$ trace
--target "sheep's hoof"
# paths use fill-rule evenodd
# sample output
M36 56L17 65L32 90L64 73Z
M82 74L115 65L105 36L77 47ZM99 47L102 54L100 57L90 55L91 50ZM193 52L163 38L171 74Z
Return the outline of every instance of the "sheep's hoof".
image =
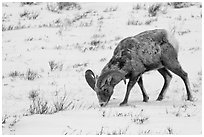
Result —
M147 96L143 98L143 102L148 102L149 98L148 96Z
M124 102L120 103L120 106L127 106L128 105L127 102Z
M156 101L161 101L165 98L163 96L159 96Z
M187 100L192 102L196 101L196 98L195 98L191 96L190 95L187 99Z

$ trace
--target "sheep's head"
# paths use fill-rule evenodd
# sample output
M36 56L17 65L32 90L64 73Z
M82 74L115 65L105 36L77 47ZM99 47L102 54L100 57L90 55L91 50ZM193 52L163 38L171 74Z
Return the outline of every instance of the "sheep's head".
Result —
M119 76L120 78L124 80L125 84L126 83L125 79L126 80L124 75L120 72L119 71L111 70L105 73L98 77L97 78L91 70L87 70L85 73L85 77L87 82L92 89L96 92L99 102L99 105L102 107L106 106L110 99L113 93L114 85L112 84L111 83L108 79L109 77L113 77L115 75Z

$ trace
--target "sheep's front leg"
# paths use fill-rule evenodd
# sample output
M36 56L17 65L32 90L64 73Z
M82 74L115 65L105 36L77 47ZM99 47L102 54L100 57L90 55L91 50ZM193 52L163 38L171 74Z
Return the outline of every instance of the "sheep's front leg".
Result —
M137 77L131 78L130 79L127 86L127 89L124 100L122 100L124 101L120 103L120 106L126 105L128 101L128 96L129 98L130 91L137 81L138 79L138 75Z

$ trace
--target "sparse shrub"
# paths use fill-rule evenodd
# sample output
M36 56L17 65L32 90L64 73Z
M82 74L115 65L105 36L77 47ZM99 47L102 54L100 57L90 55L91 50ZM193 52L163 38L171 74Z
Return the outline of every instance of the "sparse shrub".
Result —
M140 21L132 19L133 20L128 20L127 25L142 25L144 24Z
M8 3L6 2L2 2L2 7L8 7Z
M119 112L115 112L117 113L113 114L113 117L132 117L133 115L133 114L129 112L127 113Z
M141 5L139 4L135 4L137 5L134 5L132 9L134 10L138 10L141 9Z
M107 135L125 135L126 133L126 131L121 129L117 130L114 130L110 132L107 133Z
M28 80L33 80L40 77L37 72L32 71L34 70L28 69L25 75L24 76L25 79Z
M103 10L103 12L112 12L117 11L118 7L117 6L115 7L109 7Z
M177 117L190 117L195 114L192 113L192 111L189 111L189 106L188 105L184 103L185 104L178 105L180 106L173 105L173 108L171 109L166 109L166 114L171 114ZM197 105L193 104L190 106L194 107Z
M167 134L174 134L173 129L171 127L167 127Z
M162 14L167 14L167 9L168 9L166 4L165 6L163 6L165 5L161 6L160 11Z
M8 125L8 127L10 131L10 132L14 132L15 131L15 127L16 123L18 123L20 120L21 116L19 115L12 115L14 116L9 116L8 122L9 120Z
M72 21L72 23L79 21L79 20L87 18L87 16L93 11L89 10L87 11L86 11L80 14L76 15Z
M133 122L140 125L140 124L144 124L147 120L148 122L149 117L141 116L138 115L134 116L131 118L132 122Z
M31 41L35 39L33 37L29 37L24 40L26 41Z
M150 17L152 17L156 16L158 11L160 10L161 4L160 3L156 3L152 5L148 8L148 13Z
M2 23L2 31L16 30L19 29L26 28L30 28L30 24L26 26L26 25L21 24L21 23L19 20L17 24L6 23L8 22L4 23Z
M199 46L197 47L192 47L188 49L189 51L193 52L201 50L201 47Z
M55 93L53 100L53 101L48 102L44 97L40 96L40 91L38 90L31 90L29 93L28 97L30 101L30 105L28 111L30 115L37 114L51 114L56 113L60 111L63 111L69 108L69 109L73 109L75 106L75 104L73 104L73 100L69 100L68 97L66 90L63 90L59 89L61 90L56 90Z
M49 61L50 70L52 71L57 70L62 71L63 67L63 64L60 62L55 62L54 60L50 60L52 61Z
M63 19L60 19L59 27L60 27L56 34L59 34L57 35L62 36L63 35L63 31L66 31L68 27L72 26L73 25L73 21L67 17Z
M100 48L100 49L111 48L109 47L105 47L105 43L107 43L107 41L106 40L102 41L101 40L96 38L97 39L94 39L89 42L88 42L86 46L84 45L80 45L78 44L75 48L81 49L79 50L83 52L84 52L88 50L90 50L94 51Z
M8 22L9 21L9 17L12 15L10 14L3 13L2 18L2 22Z
M143 113L143 109L141 109L139 113L134 114L131 112L126 113L122 112L117 112L111 115L111 116L116 117L130 117L131 121L136 124L140 125L146 123L149 119L149 117L148 116L144 116ZM106 117L105 116L107 115L105 110L104 112L103 110L102 116ZM110 117L110 114L109 115Z
M201 70L199 71L198 71L197 75L199 75L197 76L201 78L198 80L202 81L202 70Z
M146 25L150 25L152 22L156 22L158 20L157 16L156 18L153 17L151 18L147 20L146 20L144 24Z
M82 130L81 130L74 128L73 128L68 125L67 128L63 134L66 135L81 135L82 134Z
M71 45L68 46L73 47L76 49L77 49L82 52L84 52L89 48L86 48L86 42L83 44L75 43Z
M52 25L58 27L58 26L62 26L62 21L59 17L58 19L56 19L52 21Z
M125 135L126 134L128 129L129 129L129 126L125 127L127 128L121 129L117 129L110 131L111 130L107 130L107 128L105 128L102 126L100 130L101 131L97 131L99 132L95 134L98 135Z
M80 63L73 65L73 68L75 68L77 72L85 71L84 70L84 68L89 64L87 63Z
M102 38L106 36L103 34L94 34L92 37L93 39Z
M89 64L87 63L79 63L74 65L73 64L73 68L84 67L85 67Z
M174 8L185 8L190 6L192 4L188 2L169 2L171 3L167 3Z
M4 31L8 30L7 26L6 25L2 23L2 31Z
M72 21L68 19L64 19L64 20L60 18L56 19L55 19L46 26L49 27L59 27L59 31L56 33L61 33L63 32L62 31L67 29L67 26L71 26L72 25ZM59 32L60 30L61 32Z
M82 21L80 22L79 27L88 27L92 26L93 21L91 20L89 21Z
M33 20L37 18L39 15L39 13L35 11L36 12L32 11L24 10L24 12L22 13L20 13L20 17L22 18L26 18L30 20L33 19Z
M84 52L89 51L95 51L99 49L105 49L105 48L109 49L112 47L110 46L105 47L105 44L103 44L108 42L106 40L104 41L99 40L95 39L94 40L90 40L92 41L87 43L86 41L84 44L78 44L80 43L74 44L73 45L74 48L79 50L80 51L84 53Z
M90 44L94 46L96 46L100 44L102 42L99 40L92 40Z
M106 110L102 111L102 117L106 117L106 111L104 111Z
M39 95L39 91L37 90L31 90L29 93L29 97L27 98L29 98L31 102L30 106L28 110L31 115L34 114L49 114L51 111L50 107L48 106L48 102L41 97Z
M202 3L201 2L197 2L197 6L200 8L202 8Z
M138 133L140 135L146 135L151 134L151 130L147 129L148 130L143 130Z
M49 2L51 3L47 3L47 8L48 10L53 12L60 13L62 9L63 10L71 10L76 9L80 10L81 8L81 7L78 3L74 2Z
M20 77L18 78L23 78L27 80L33 80L40 77L41 76L36 73L38 72L35 72L30 69L29 68L25 74L15 70L16 71L10 72L8 76L13 78Z
M186 30L176 32L178 33L178 35L182 35L192 32L188 29Z
M98 135L103 135L104 133L104 127L102 126L100 130L97 134Z
M21 6L30 5L37 5L39 3L35 2L21 2L21 4L20 2Z
M5 124L8 118L9 117L5 114L3 115L2 116L2 124Z
M101 57L100 62L103 62L107 60L106 58L102 58Z
M131 121L135 123L141 125L139 124L143 124L148 121L149 117L143 115L143 108L138 115L131 115Z
M31 90L29 93L29 94L28 98L32 100L35 100L39 95L39 91L37 90Z
M22 75L21 74L21 73L15 70L14 72L10 72L9 75L10 77L14 78Z
M47 10L52 11L50 12L60 13L60 11L58 7L58 4L55 2L49 2L51 3L47 3Z
M57 3L58 5L59 10L66 9L64 10L76 9L80 10L81 8L81 7L78 3L74 2L59 2Z
M65 92L61 92L60 90L57 90L55 93L55 98L53 104L54 107L52 111L54 113L61 111L63 111L67 109L72 103L72 101L70 101L69 102L67 93L64 89L63 91Z

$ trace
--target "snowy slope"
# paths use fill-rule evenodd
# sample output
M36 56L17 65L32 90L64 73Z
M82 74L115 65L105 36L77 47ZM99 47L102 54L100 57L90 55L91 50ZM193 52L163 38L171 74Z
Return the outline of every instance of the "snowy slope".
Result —
M54 12L47 10L47 3L40 3L36 5L30 5L20 6L20 3L4 3L2 9L2 13L4 21L2 23L5 28L12 26L25 27L17 29L2 31L2 120L4 119L2 130L3 134L29 135L38 134L52 135L71 134L168 134L202 134L202 42L202 12L199 3L193 6L176 9L164 3L163 4L155 17L149 17L148 12L148 8L153 3L139 3L139 9L134 9L138 3L78 3L82 6L80 10L63 10L59 13ZM161 75L156 71L152 71L144 74L144 85L150 99L148 103L142 102L142 94L137 83L130 94L128 106L119 107L119 103L123 100L125 94L126 86L122 81L115 87L115 91L109 103L106 108L99 108L96 95L88 85L85 80L84 73L87 69L92 69L96 74L100 74L100 72L111 57L114 49L123 38L137 34L145 30L159 28L164 28L168 30L173 26L176 26L176 38L178 39L180 47L179 54L179 60L184 70L188 73L193 94L196 100L193 102L185 101L186 97L186 92L183 81L177 76L173 74L173 78L164 100L160 102L155 101L159 94L164 81ZM49 107L53 109L53 103L66 93L67 97L66 103L72 104L64 110L56 113L46 114L30 114L29 108L32 103L30 97L31 91L37 91L42 99L48 102ZM29 80L28 69L34 74L34 80ZM34 19L27 19L31 16L34 16L40 14ZM50 62L56 65L56 68L51 68ZM25 11L29 13L24 15ZM141 24L133 24L136 22Z

